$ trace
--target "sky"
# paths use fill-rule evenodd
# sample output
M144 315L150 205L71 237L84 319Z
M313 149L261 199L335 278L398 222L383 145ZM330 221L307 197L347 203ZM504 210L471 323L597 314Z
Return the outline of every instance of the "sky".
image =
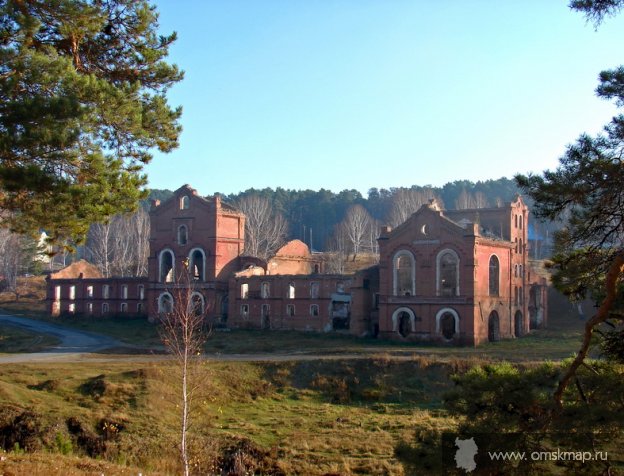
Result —
M146 168L151 188L176 189L187 182L205 196L217 192L228 194L254 188L358 190L365 195L370 188L408 187L412 185L440 185L457 180L486 180L555 168L565 148L584 132L595 134L617 113L613 104L595 96L599 71L624 64L624 14L608 19L597 29L579 13L570 10L563 0L203 0L157 0L161 34L178 33L168 59L185 71L185 79L168 92L169 105L183 107L180 147L170 154L158 154Z

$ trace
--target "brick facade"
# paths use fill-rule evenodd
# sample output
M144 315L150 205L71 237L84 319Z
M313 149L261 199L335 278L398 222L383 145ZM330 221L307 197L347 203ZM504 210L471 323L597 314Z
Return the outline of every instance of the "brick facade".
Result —
M164 203L154 202L150 214L150 249L147 278L104 278L87 262L76 263L48 278L48 307L51 314L145 314L156 318L160 312L168 312L184 292L191 292L210 320L232 328L287 329L318 331L337 331L417 341L424 340L463 345L477 345L486 341L519 336L546 323L546 300L547 272L528 260L527 239L528 210L520 197L502 207L473 210L441 210L434 201L424 206L394 230L384 226L378 239L380 254L379 265L350 275L323 275L323 261L298 239L288 243L266 262L258 258L241 256L244 248L244 215L221 201L219 196L204 198L186 184Z

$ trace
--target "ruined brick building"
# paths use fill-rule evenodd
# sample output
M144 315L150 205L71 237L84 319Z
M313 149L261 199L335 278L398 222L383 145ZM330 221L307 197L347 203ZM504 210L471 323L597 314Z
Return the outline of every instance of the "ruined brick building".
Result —
M195 309L203 313L216 325L232 328L281 329L349 332L356 335L370 335L409 340L426 340L469 345L521 335L546 322L546 279L536 272L528 258L527 248L528 210L520 197L502 207L472 210L441 210L434 201L424 206L394 230L384 226L379 237L380 264L347 276L324 274L322 256L313 253L299 240L289 242L267 261L243 255L245 216L220 200L219 195L204 199L186 184L164 203L154 202L150 212L151 231L148 276L143 278L103 278L95 267L83 261L75 263L48 278L48 308L52 315L68 314L100 316L107 315L140 314L154 318L175 308L183 289Z

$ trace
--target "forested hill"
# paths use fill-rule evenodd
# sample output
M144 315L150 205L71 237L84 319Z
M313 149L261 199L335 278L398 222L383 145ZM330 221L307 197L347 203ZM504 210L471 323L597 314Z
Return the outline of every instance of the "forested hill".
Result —
M465 180L450 182L441 187L423 186L415 185L409 188L370 189L366 197L356 190L346 190L336 193L325 189L315 190L289 190L281 188L250 189L240 193L223 196L225 200L235 205L246 197L264 197L270 202L274 211L281 213L288 223L288 239L301 239L314 248L320 250L327 249L329 240L336 228L345 218L349 209L355 205L361 205L375 221L377 225L386 224L395 226L402 222L431 198L439 200L446 209L494 207L505 202L511 201L520 191L513 180L501 178L496 180L479 181L475 183ZM168 190L151 190L150 198L166 199L173 193ZM523 198L529 203L528 196Z

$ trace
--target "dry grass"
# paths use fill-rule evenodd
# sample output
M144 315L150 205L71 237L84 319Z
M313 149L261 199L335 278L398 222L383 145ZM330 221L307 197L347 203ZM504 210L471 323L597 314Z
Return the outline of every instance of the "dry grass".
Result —
M68 456L46 452L38 452L25 454L12 452L6 453L0 452L0 474L7 476L29 475L34 476L79 476L90 475L99 476L103 474L114 475L136 475L142 472L145 476L163 474L158 472L151 472L147 473L139 468L115 464L107 461L83 457Z
M530 335L517 339L504 340L500 342L484 344L476 348L441 347L433 344L421 344L358 338L350 335L303 332L237 330L229 332L214 332L206 344L205 351L210 354L299 353L363 354L368 355L378 354L431 356L434 360L447 359L470 359L479 358L520 361L558 360L570 357L578 350L583 323L575 314L575 310L566 300L556 293L551 293L552 305L550 311L549 329L533 331ZM153 350L161 351L162 347L156 326L143 319L124 317L92 318L77 317L51 318L44 313L45 282L41 277L31 278L19 278L20 300L15 302L15 295L11 293L0 294L0 307L15 314L53 322L79 329L109 335L127 343L144 347L146 352Z
M195 467L198 474L210 474L217 467L227 467L233 453L258 474L385 474L404 475L403 467L394 455L396 445L422 425L455 424L438 411L440 391L451 384L448 378L453 369L450 365L373 359L367 363L360 361L280 363L199 363L200 384L195 395L192 429ZM6 415L28 409L34 411L41 430L40 443L31 457L11 452L0 471L14 471L26 458L28 474L78 474L80 466L92 462L94 470L110 474L122 474L121 469L141 468L142 473L176 474L179 470L176 448L178 414L176 404L176 368L169 363L144 365L134 364L84 364L79 365L61 364L22 365L18 368L3 365L0 386L0 405ZM98 462L87 457L91 448L68 430L68 419L79 423L82 438L99 444ZM334 390L318 383L323 378L342 383L350 395L341 403L334 403ZM58 434L71 446L70 457L62 457ZM113 424L118 429L111 432L104 428Z
M4 325L0 324L0 353L11 353L38 352L57 345L61 342L58 338L48 335L29 332L12 326Z

